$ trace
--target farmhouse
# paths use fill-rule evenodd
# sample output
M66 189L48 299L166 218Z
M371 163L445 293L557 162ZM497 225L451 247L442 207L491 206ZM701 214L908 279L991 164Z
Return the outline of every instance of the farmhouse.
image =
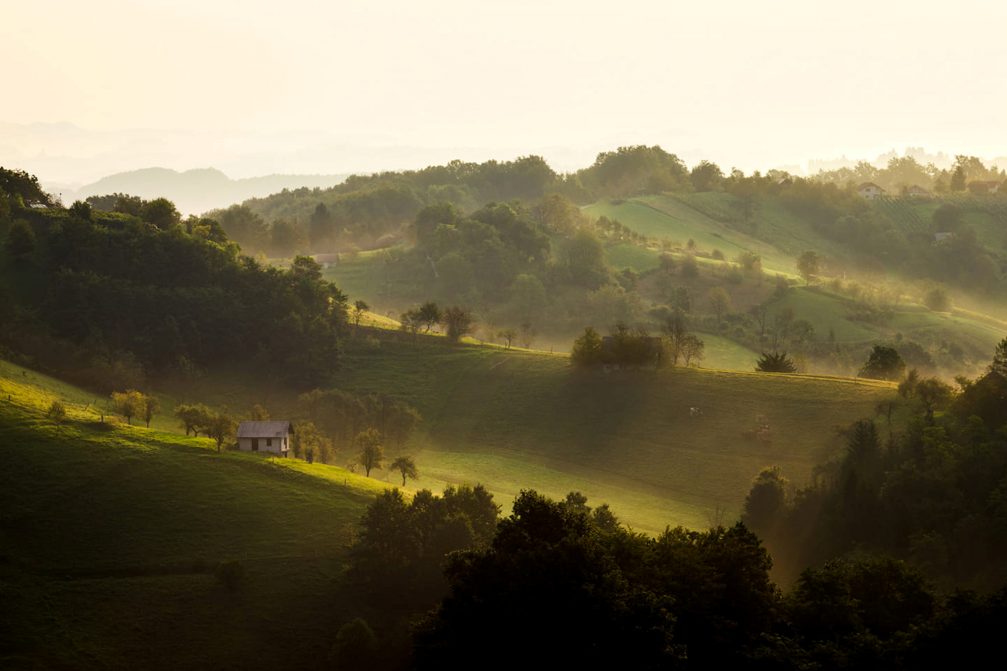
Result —
M863 198L869 200L873 200L881 197L885 194L885 190L883 188L872 182L866 182L861 184L857 188L857 193Z
M917 185L911 185L906 191L906 195L911 198L916 198L923 199L930 198L931 195L929 191Z
M974 194L990 194L990 195L998 193L1001 187L1001 182L988 180L986 181L973 181L968 184L968 189Z
M290 444L291 425L290 421L244 421L239 424L237 435L239 450L257 452L263 451L275 453L283 456L287 456Z

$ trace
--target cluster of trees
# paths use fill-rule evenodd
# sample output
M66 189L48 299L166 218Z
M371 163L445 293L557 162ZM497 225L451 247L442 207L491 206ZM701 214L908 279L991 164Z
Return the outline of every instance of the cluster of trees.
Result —
M652 336L643 328L632 329L620 322L613 327L609 336L602 337L591 327L587 327L582 335L574 341L571 353L571 362L579 367L590 367L600 365L613 365L635 367L650 365L660 365L666 362L673 366L681 364L685 366L697 365L703 360L705 345L699 337L689 331L686 316L681 310L664 310L657 315L660 320L662 336Z
M744 521L765 539L778 562L789 572L859 549L888 554L905 560L945 586L955 585L987 590L1007 583L1007 495L1007 338L999 344L989 370L977 380L961 379L959 394L937 378L923 378L911 371L899 388L899 396L879 404L877 418L858 421L847 431L847 448L840 458L819 468L814 484L794 491L777 468L766 469L756 479L746 501Z
M195 437L202 433L216 442L217 452L221 451L223 444L233 438L237 429L237 420L226 411L214 410L202 404L180 404L175 408L174 415L184 427L187 437L191 432ZM252 419L268 419L268 415L263 415L261 408L257 407L259 414L253 413Z
M858 162L855 166L820 172L815 176L815 180L842 185L873 182L883 187L893 195L905 195L910 187L916 186L931 190L939 194L968 192L985 194L981 182L1003 182L1007 177L1007 173L994 166L986 166L978 157L966 155L956 155L953 164L948 168L939 168L932 162L923 164L913 155L890 157L886 165L880 168L865 161Z
M310 250L315 252L356 247L386 247L403 238L403 226L414 219L421 209L432 204L448 202L469 212L488 202L531 201L540 198L562 181L541 157L529 156L506 162L490 161L480 164L458 161L414 171L390 172L351 177L330 189L306 188L288 190L210 214L220 220L226 231L246 249L287 256Z
M363 518L361 537L352 551L351 588L365 594L382 637L359 619L342 627L334 651L340 662L366 668L467 668L476 658L493 668L515 668L534 660L536 665L567 668L704 669L753 667L775 669L826 668L918 668L936 662L978 663L999 644L994 634L1007 617L1007 590L983 598L969 593L942 598L908 565L892 559L865 557L832 561L803 573L787 594L770 579L771 559L758 537L741 524L702 531L670 529L655 537L627 530L605 505L592 509L578 492L558 502L525 490L515 500L512 514L499 522L489 495L466 497L465 509L423 492L408 504L398 492L384 493ZM420 622L410 646L402 624L439 601L440 605Z
M489 545L496 527L499 507L484 486L465 486L446 488L440 497L427 490L418 491L408 502L399 489L385 490L368 508L360 522L360 530L350 550L350 574L362 591L377 598L392 600L400 598L421 608L444 596L446 584L441 571L445 557L452 552Z
M152 418L160 409L160 404L157 398L152 395L145 394L134 389L123 392L112 392L110 399L110 408L113 413L120 415L127 420L127 424L131 424L132 417L137 417L143 419L148 429Z
M425 334L430 332L431 328L439 324L444 327L445 334L451 342L457 343L466 335L472 333L475 327L475 319L470 309L458 306L452 306L442 309L434 302L429 301L416 308L408 310L400 316L400 329L415 336L421 332Z
M15 262L7 265L9 281L0 308L5 327L0 334L1 344L35 365L57 370L71 379L105 390L142 385L145 372L194 374L210 363L254 360L260 365L273 367L279 377L310 384L328 379L338 364L341 340L347 329L347 298L333 283L323 280L319 264L307 257L297 257L287 271L265 266L239 254L214 221L195 219L178 222L171 209L152 201L138 205L141 216L128 211L105 213L77 203L69 209L20 210L26 218L7 233L3 251ZM137 199L117 197L118 208L128 210Z

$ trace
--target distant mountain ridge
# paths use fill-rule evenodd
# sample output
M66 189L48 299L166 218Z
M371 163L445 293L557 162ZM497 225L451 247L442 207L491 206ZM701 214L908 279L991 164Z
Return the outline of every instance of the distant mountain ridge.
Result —
M148 199L163 196L173 201L182 213L189 214L198 214L212 209L221 208L253 198L266 196L286 189L309 188L328 188L344 181L347 175L308 175L276 174L240 179L232 179L216 168L189 169L181 172L158 166L113 174L73 191L63 190L62 195L65 203L95 195L125 193Z

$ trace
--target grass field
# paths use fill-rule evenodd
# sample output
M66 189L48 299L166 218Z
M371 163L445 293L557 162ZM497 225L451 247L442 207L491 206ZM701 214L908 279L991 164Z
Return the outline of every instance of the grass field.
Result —
M487 348L423 345L387 347L380 356L351 354L337 384L347 390L388 392L416 405L424 417L424 430L413 445L421 471L439 482L482 481L501 498L510 497L519 486L533 486L558 497L577 485L594 501L607 501L628 523L653 532L670 523L704 527L718 509L737 516L752 477L766 464L782 464L790 477L800 481L838 445L835 428L872 413L877 401L893 393L892 385L836 379L688 370L585 372L572 369L565 358ZM760 414L769 418L775 437L771 445L752 443L741 435L754 428ZM747 359L742 365L750 370L756 357L726 346L733 356ZM700 407L703 416L690 417L689 407ZM714 352L720 341L711 337Z
M217 454L207 439L188 438L159 430L100 423L88 404L90 396L47 378L5 364L0 383L0 597L0 668L262 668L323 666L335 629L352 614L335 597L333 580L340 573L353 528L368 501L384 485L333 467L233 453ZM239 560L248 574L244 586L236 593L227 592L212 574L216 564L223 560ZM43 417L43 411L57 395L67 403L68 419L58 424Z
M264 398L249 375L214 373L188 386L166 384L159 390L163 408L150 429L99 421L95 396L45 376L4 362L0 367L0 528L0 667L142 667L146 668L323 666L335 630L356 612L341 599L337 582L356 521L373 494L398 481L397 474L377 470L371 480L337 467L214 450L208 439L182 437L170 417L175 399L198 400L239 410L261 401L277 416L295 416L295 391L274 390ZM529 487L556 498L578 489L595 505L606 501L623 521L640 531L657 532L669 525L700 527L736 519L752 477L765 465L778 464L795 483L806 479L815 465L841 447L835 428L872 413L876 402L894 393L892 386L830 378L688 370L576 371L565 357L491 347L447 346L442 339L422 339L415 345L386 338L377 352L349 350L338 383L342 389L389 393L415 404L424 417L423 430L407 445L423 476L408 487L439 490L447 484L483 482L507 512L516 493ZM224 560L239 560L248 574L242 589L232 594L214 577L213 568ZM758 443L744 437L764 415L772 426L772 442ZM68 418L60 424L45 418L44 411L56 397L68 405ZM722 347L710 336L711 354Z

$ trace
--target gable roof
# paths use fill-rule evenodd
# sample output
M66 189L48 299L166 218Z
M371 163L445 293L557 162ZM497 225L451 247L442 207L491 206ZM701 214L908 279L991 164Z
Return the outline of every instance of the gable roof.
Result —
M881 191L886 191L882 187L872 182L864 182L857 187L858 191L861 191L872 187Z
M262 438L283 437L289 433L291 425L290 421L242 421L239 425L237 435L238 438Z

